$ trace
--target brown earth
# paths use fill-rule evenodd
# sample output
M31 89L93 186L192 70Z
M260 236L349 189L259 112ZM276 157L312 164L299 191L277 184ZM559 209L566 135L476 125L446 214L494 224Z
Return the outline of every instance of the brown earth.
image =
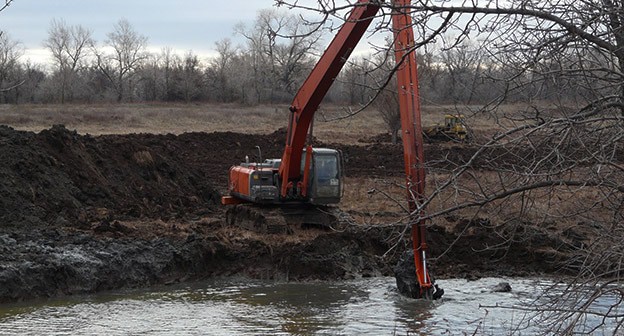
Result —
M409 242L400 243L398 249L386 254L398 240L398 228L346 225L337 231L297 227L283 233L265 234L226 225L225 208L219 204L219 197L226 189L228 168L248 155L254 161L257 145L261 147L264 157L280 157L285 135L284 129L263 136L228 132L171 134L165 135L143 134L88 136L78 134L58 125L38 133L16 131L9 127L0 126L0 292L0 302L196 279L209 276L236 275L287 280L338 279L364 276L391 275L399 253ZM431 267L437 277L477 277L485 275L522 275L556 271L560 261L568 258L573 246L582 243L582 236L573 232L564 237L550 228L525 228L520 232L513 226L490 228L477 220L448 218L445 228L436 224L429 229L429 242L432 258ZM343 150L347 174L352 177L401 176L403 167L401 147L378 141L360 145L326 145ZM456 165L464 162L477 150L470 146L430 144L426 148L427 157L433 164ZM507 230L505 237L515 238L502 249L486 248L506 243L496 230Z

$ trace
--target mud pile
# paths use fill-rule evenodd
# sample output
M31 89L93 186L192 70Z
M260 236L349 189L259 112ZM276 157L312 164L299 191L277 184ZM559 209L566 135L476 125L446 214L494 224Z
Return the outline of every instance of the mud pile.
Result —
M151 218L175 218L213 212L219 201L219 193L226 190L228 168L248 156L253 160L258 160L256 146L261 146L264 158L280 157L286 135L283 129L267 135L251 135L228 132L202 133L186 133L178 136L146 134L92 136L80 135L59 125L38 133L17 131L5 126L0 126L0 155L3 161L0 167L0 226L47 225L56 223L63 227L68 223L84 225L89 222L106 219ZM345 156L347 175L352 176L385 176L402 174L402 146L374 143L364 146L328 145L342 150Z
M218 194L212 183L205 174L188 169L175 153L176 148L169 148L168 136L131 136L123 141L117 136L95 138L90 136L82 136L61 126L56 126L38 134L16 131L6 127L0 127L0 155L3 161L0 167L0 210L0 222L2 226L24 226L57 224L61 226L84 223L97 219L103 219L113 216L117 218L152 218L181 216L189 211L207 211L214 207L218 200Z
M228 168L248 155L251 160L257 160L255 146L261 146L264 157L280 157L285 137L284 129L265 135L252 135L227 132L172 135L139 134L98 136L80 135L59 125L38 133L16 131L6 126L0 127L0 302L173 282L218 275L242 275L259 278L291 280L322 279L341 279L365 276L390 275L402 249L385 254L396 242L401 228L377 228L349 226L337 231L298 227L276 234L261 233L226 224L225 208L219 205L220 193L226 190ZM575 245L547 228L528 234L524 230L521 241L510 228L509 235L514 243L504 250L486 249L501 244L504 235L481 223L460 221L448 224L451 229L432 227L428 234L432 257L431 264L438 277L450 276L475 277L490 275L517 275L554 270L557 261L569 252L564 248ZM363 145L326 145L343 150L349 176L386 176L403 174L402 146L376 142ZM440 151L428 146L426 156L434 162L459 164L474 151L469 147Z

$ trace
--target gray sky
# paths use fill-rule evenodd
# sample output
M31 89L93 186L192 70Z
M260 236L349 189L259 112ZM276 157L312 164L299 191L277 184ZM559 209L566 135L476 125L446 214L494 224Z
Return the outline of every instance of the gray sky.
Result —
M204 58L213 51L215 41L225 38L233 38L233 27L240 22L249 23L253 21L258 10L273 7L273 0L224 0L220 1L200 0L178 0L174 1L154 0L108 0L104 1L88 0L14 0L10 6L0 13L0 30L5 31L12 39L20 41L27 52L24 57L37 62L45 61L47 53L42 45L47 36L48 27L53 19L63 19L68 25L81 25L91 30L95 39L101 44L106 38L106 34L112 31L114 24L122 18L127 19L139 33L148 37L148 44L151 49L159 50L166 45L182 53L191 50Z

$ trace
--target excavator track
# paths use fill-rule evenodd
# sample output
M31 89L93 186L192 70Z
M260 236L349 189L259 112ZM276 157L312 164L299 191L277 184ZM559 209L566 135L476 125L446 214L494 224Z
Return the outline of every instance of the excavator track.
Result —
M228 226L233 226L264 234L291 234L297 229L318 229L327 230L336 229L344 225L341 213L337 207L312 205L308 204L284 205L277 206L273 205L239 204L229 208L226 212L226 222Z
M249 204L239 204L228 209L226 213L226 223L230 226L234 226L259 233L266 234L290 234L297 229L307 229L314 228L328 230L339 227L341 223L340 216L336 215L339 211L334 207L307 205L300 204L289 206L280 206Z

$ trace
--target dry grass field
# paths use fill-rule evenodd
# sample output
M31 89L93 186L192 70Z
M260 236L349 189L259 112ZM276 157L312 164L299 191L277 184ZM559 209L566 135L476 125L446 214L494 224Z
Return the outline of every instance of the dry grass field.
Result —
M248 106L221 104L137 104L87 104L41 105L30 104L20 105L0 105L0 124L10 126L16 129L38 132L57 124L62 124L78 133L96 135L109 134L150 133L161 134L172 133L230 131L243 133L262 134L270 133L287 125L289 113L285 104L273 106ZM322 141L349 144L357 143L359 139L370 137L386 131L386 126L376 110L369 108L351 116L356 109L337 106L321 106L315 117L314 135ZM443 122L444 113L461 113L471 114L470 126L481 133L496 126L496 121L487 115L474 116L472 111L459 111L459 108L451 106L423 106L423 125L431 125Z
M179 134L187 132L222 132L227 131L256 134L266 134L287 126L289 112L286 106L249 106L206 104L159 104L75 105L8 105L0 106L0 124L8 125L16 129L38 132L55 124L62 124L71 130L75 130L81 134L99 135L104 134L125 134L132 133ZM381 118L372 110L366 110L352 117L336 120L348 114L349 111L334 106L320 109L315 120L314 133L320 140L350 144L356 143L358 139L383 132L385 127Z

